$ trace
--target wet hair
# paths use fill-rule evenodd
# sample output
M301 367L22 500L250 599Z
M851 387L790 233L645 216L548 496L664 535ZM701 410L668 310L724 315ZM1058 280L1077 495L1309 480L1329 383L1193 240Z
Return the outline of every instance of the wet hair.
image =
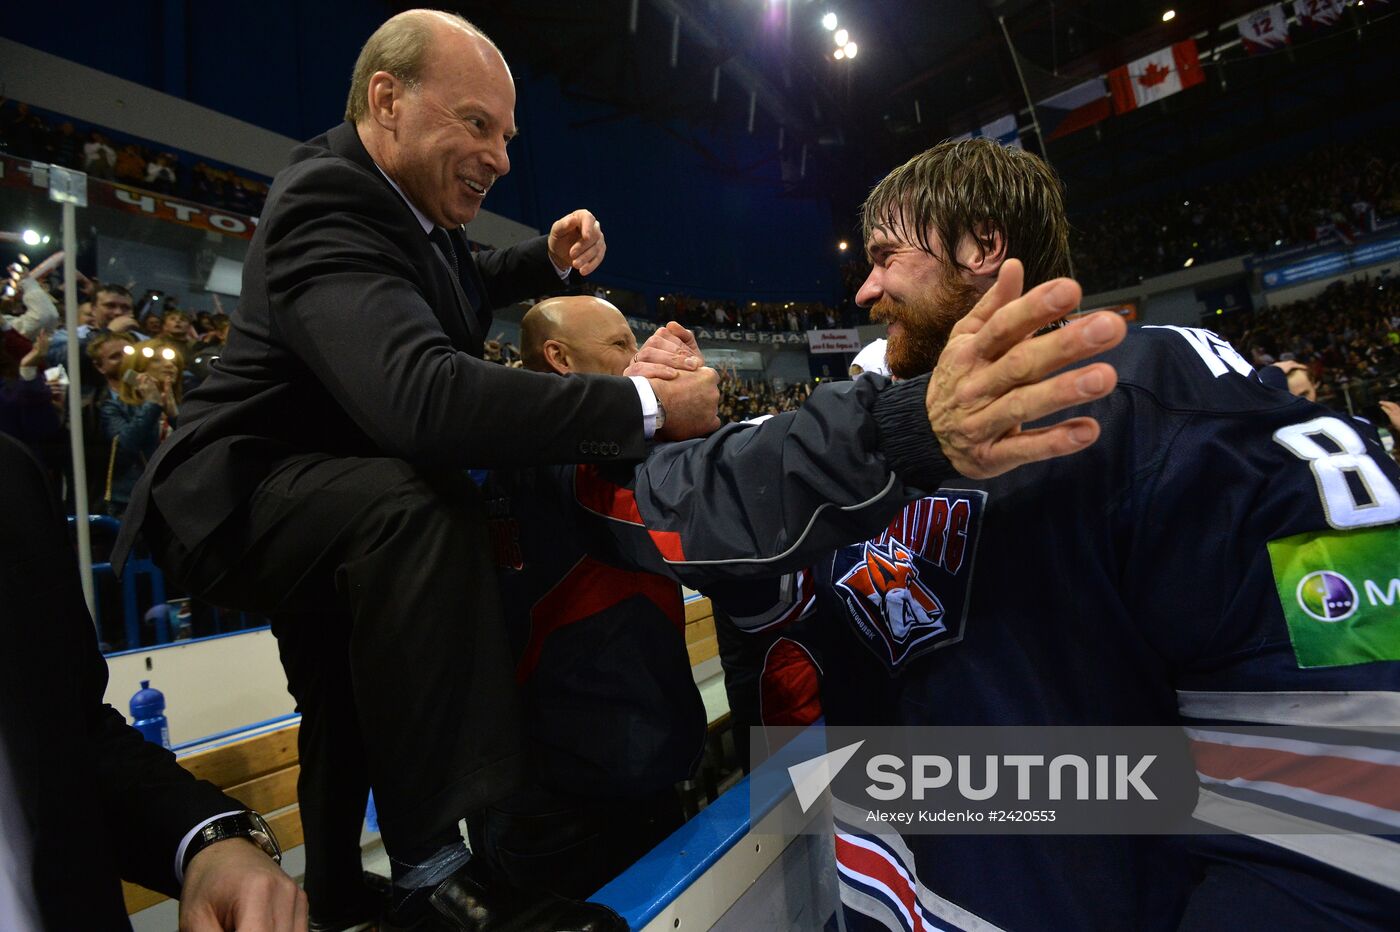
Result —
M984 253L994 248L997 235L1004 241L1006 257L1019 259L1024 264L1026 289L1069 272L1068 223L1065 214L1062 184L1048 164L1034 154L981 138L939 143L895 169L873 189L860 210L865 242L878 227L896 238L931 254L939 251L953 267L964 268L955 255L964 236L971 236Z

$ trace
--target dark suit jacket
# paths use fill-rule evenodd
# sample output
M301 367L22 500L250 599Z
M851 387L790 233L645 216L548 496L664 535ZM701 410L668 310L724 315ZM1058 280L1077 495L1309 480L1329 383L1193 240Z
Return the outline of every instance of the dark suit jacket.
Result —
M245 261L243 291L225 351L208 378L182 405L180 429L161 447L132 495L127 533L140 523L149 491L174 534L191 550L248 498L275 462L292 453L319 452L348 456L392 456L423 466L494 466L640 459L646 452L636 388L623 378L594 376L565 379L485 363L479 358L492 307L561 288L542 237L505 250L475 254L458 281L411 211L371 161L352 124L346 123L299 147L275 180ZM460 250L466 259L465 239L454 230Z
M67 541L63 518L36 462L17 442L0 434L0 514L5 514L6 532L0 536L0 736L32 840L33 887L45 929L128 929L119 876L174 896L180 892L174 876L174 858L184 834L206 818L244 806L179 767L171 753L144 740L117 710L103 703L108 674L82 596L73 552Z

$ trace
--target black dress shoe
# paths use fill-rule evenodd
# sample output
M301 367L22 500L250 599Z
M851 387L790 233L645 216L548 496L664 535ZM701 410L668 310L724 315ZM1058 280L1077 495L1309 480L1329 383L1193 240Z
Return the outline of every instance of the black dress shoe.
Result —
M429 896L422 916L415 922L402 923L406 917L389 915L380 932L448 932L605 932L629 932L629 926L615 911L599 904L570 900L547 893L525 891L496 876L488 884L472 878L469 864L443 881Z
M389 906L390 880L380 875L366 870L363 874L363 887L353 903L335 904L332 909L314 911L308 918L308 932L356 932L375 929Z

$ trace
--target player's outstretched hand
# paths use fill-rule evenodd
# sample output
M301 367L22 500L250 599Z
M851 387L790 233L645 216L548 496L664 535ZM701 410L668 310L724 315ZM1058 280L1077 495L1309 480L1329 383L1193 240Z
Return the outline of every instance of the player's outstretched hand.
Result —
M260 849L245 839L233 838L213 843L196 854L188 866L181 891L179 925L182 932L305 932L308 925L307 896L290 877Z
M970 312L956 324L932 374L926 400L929 422L946 457L958 472L970 478L990 478L1027 463L1075 453L1091 445L1099 436L1099 424L1090 417L1075 417L1049 427L1023 431L1022 424L1110 394L1116 385L1116 372L1110 364L1099 362L1050 377L1050 373L1116 346L1127 333L1122 317L1109 311L1095 313L1049 333L1027 339L1038 330L1076 308L1083 292L1075 281L1063 278L1046 282L1022 296L1023 268L1018 259L1005 262L997 281Z
M677 322L671 321L652 335L641 348L623 374L629 376L640 376L667 380L676 378L681 371L695 371L704 366L704 358L692 333Z
M708 435L719 428L718 407L719 401L718 376L714 368L702 367L694 371L679 371L676 377L670 380L651 379L650 383L665 411L665 420L655 439L675 441Z

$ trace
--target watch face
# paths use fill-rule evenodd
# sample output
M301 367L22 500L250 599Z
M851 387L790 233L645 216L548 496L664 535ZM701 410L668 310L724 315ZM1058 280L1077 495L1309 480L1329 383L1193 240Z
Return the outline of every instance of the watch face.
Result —
M275 836L267 822L261 815L249 809L248 814L252 823L252 829L250 833L250 839L280 864L281 850Z

